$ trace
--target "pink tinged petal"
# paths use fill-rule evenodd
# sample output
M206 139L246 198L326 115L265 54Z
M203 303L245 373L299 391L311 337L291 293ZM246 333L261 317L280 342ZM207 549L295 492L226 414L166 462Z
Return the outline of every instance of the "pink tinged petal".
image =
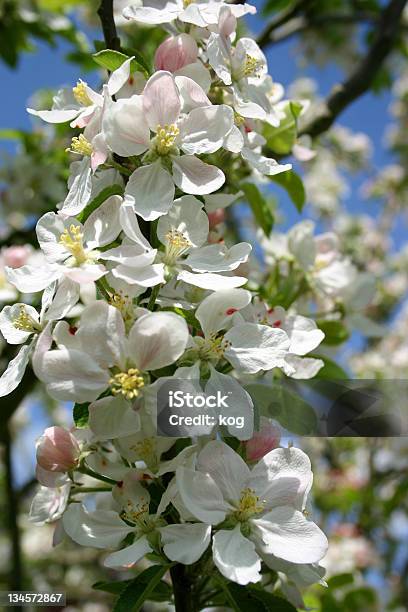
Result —
M33 370L37 378L43 380L43 361L45 354L50 350L53 340L52 333L52 323L48 323L44 329L40 334L37 340L34 351L32 360L32 364Z
M177 280L208 290L217 291L239 287L248 283L247 278L236 276L228 276L220 274L209 273L196 274L183 269L177 276Z
M111 554L104 560L104 566L111 568L123 568L130 569L144 557L148 553L153 551L145 535L136 540L133 544L121 550Z
M208 154L213 153L221 147L224 139L234 126L234 116L232 108L226 105L216 105L193 109L186 118L180 125L180 138L182 142L181 147L184 152L191 155L198 154Z
M243 289L232 289L228 290L221 290L206 297L201 303L196 311L196 316L206 337L212 332L218 332L219 330L229 328L232 322L232 315L241 309L246 307L250 302L252 297L250 292Z
M161 540L164 552L169 559L187 565L194 563L199 560L209 545L211 537L211 526L199 523L197 524L180 524L170 525L160 528Z
M266 508L269 509L275 506L292 505L302 510L305 503L305 498L312 484L312 474L310 460L304 452L296 448L277 448L267 453L256 465L253 469L251 475L250 487L254 489L259 497L266 501Z
M231 34L235 32L237 24L237 19L235 15L231 12L230 7L226 6L222 6L220 10L219 17L219 32L224 38L228 38Z
M280 558L293 563L316 563L327 553L328 544L326 536L314 522L308 520L303 513L288 506L278 506L259 519L251 519L251 526L254 540L261 553L272 554Z
M150 251L151 246L147 240L143 235L140 229L138 222L137 217L134 211L133 205L128 203L123 203L120 209L120 224L126 236L131 240L145 249Z
M61 268L48 265L38 267L27 265L17 269L5 268L7 278L17 289L23 293L28 293L41 291L61 276Z
M116 195L110 197L89 216L84 225L83 229L84 239L87 249L92 249L108 245L116 239L119 234L121 229L119 223L119 214L122 202L122 198Z
M135 95L128 99L121 99L112 105L104 114L102 125L102 129L108 146L116 153L122 156L127 157L144 153L149 146L150 140L150 132L143 111L142 96Z
M232 503L238 501L242 490L245 486L250 476L250 470L238 453L222 441L214 440L208 443L199 454L197 460L197 470L210 476L216 484L222 493L224 498Z
M129 351L137 367L142 370L153 370L161 368L174 363L184 352L187 345L189 334L187 324L183 318L173 313L167 312L156 312L140 317L133 326L129 335Z
M181 107L180 97L172 74L165 71L158 71L147 81L143 94L143 109L150 128L155 132L158 126L170 125L176 123L180 113Z
M134 530L133 528L127 525L120 519L117 513L109 510L97 510L93 512L89 512L82 504L76 503L72 503L67 509L63 517L63 523L64 529L71 539L77 543L86 546L91 546L97 548L106 548L117 546L126 535Z
M96 109L94 105L83 108L75 120L70 122L70 127L84 129L91 121L96 111Z
M37 464L35 472L35 476L39 483L45 487L54 488L60 487L69 482L67 474L60 472L54 472L44 469Z
M237 370L249 373L256 373L262 370L269 370L275 367L283 367L285 363L285 359L290 342L286 333L280 329L272 329L268 326L249 323L245 323L236 326L227 332L224 339L231 344L225 351L225 356Z
M96 440L103 441L122 437L136 433L140 430L140 418L138 413L132 409L131 404L122 397L107 397L96 401L89 406L89 426L94 435Z
M188 112L194 108L210 106L211 102L207 96L203 88L191 78L187 76L176 76L175 79L183 104L183 112Z
M178 467L176 474L177 485L181 499L186 508L194 516L205 523L215 525L223 521L230 506L224 502L222 493L217 485L210 475L206 474L183 467Z
M184 155L173 160L173 177L176 184L183 192L195 195L203 195L211 193L221 188L225 181L225 175L220 169L213 165L207 164L196 157L192 155Z
M163 70L171 72L174 72L182 68L187 65L196 61L198 53L198 49L197 44L193 37L187 34L183 33L177 36L171 36L161 43L157 49L155 54L154 61L156 70Z
M84 264L79 267L64 267L63 272L66 277L74 281L79 284L90 283L88 282L96 281L108 272L102 264Z
M33 109L27 108L27 112L32 115L36 116L45 121L49 123L62 123L67 122L77 117L80 112L80 109L61 109L38 111Z
M255 551L255 545L241 534L239 523L233 530L220 530L214 535L213 542L213 559L215 564L222 575L236 583L243 585L250 583L259 582L261 579L261 561L258 555Z
M112 72L110 76L107 84L108 90L109 95L112 96L116 94L128 80L130 75L131 62L135 58L133 56L126 60L125 60L119 68Z
M30 509L29 520L36 524L43 524L52 522L58 520L62 515L68 502L70 490L70 484L66 483L54 488L40 487L40 488L33 499Z
M171 176L161 165L159 161L153 164L141 167L134 171L130 178L125 191L125 205L132 204L136 213L148 222L156 219L167 212L171 206L174 198L175 188Z
M56 472L66 472L74 468L77 464L80 453L80 448L76 439L68 430L58 426L54 426L46 429L38 441L36 451L36 456L38 464L45 470Z
M31 343L22 347L14 359L10 361L6 369L0 377L0 397L4 397L16 389L23 377L29 361L29 357L32 349Z
M106 144L104 137L102 133L95 136L92 140L92 145L93 151L91 155L91 168L94 173L97 168L105 162L109 154L109 150Z
M261 427L259 431L254 432L253 437L245 442L245 450L247 461L257 461L272 450L279 446L281 432L278 426L275 425L267 420L262 423L262 416L261 419Z

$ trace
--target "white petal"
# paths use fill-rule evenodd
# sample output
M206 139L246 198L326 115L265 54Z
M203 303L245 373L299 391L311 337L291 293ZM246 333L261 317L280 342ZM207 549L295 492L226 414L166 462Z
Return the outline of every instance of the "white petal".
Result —
M222 493L214 481L209 475L183 467L178 467L176 474L177 486L183 503L189 511L197 518L207 524L217 524L225 519L226 513L229 509L229 505L224 502Z
M211 537L211 526L199 523L197 524L181 524L169 525L160 529L162 543L164 552L170 560L187 565L194 563L198 561L209 545Z
M247 261L252 249L249 243L243 242L234 245L229 249L223 244L215 244L202 247L191 252L184 263L193 269L192 270L199 272L219 272L235 270L241 264Z
M5 269L7 278L17 289L23 293L28 293L41 291L61 276L60 269L49 265L39 266L39 267L28 265L26 265L19 268L14 269L6 267Z
M131 240L137 244L148 250L152 249L149 243L142 233L139 226L138 222L137 217L134 211L133 205L128 203L123 203L120 209L120 223L123 230L126 236Z
M107 440L126 436L134 433L140 430L140 421L139 414L133 410L130 403L121 397L107 397L96 401L89 406L89 427L94 434L96 440Z
M188 154L208 154L213 153L221 147L224 139L231 130L234 123L234 117L232 108L224 104L222 105L215 105L193 109L186 118L180 125L180 138L182 142L181 147L184 152Z
M216 395L218 392L227 397L228 408L223 407L218 409L220 414L227 417L231 416L235 419L233 423L227 425L228 432L234 437L240 440L247 440L252 437L254 428L254 412L252 400L250 396L240 384L237 380L228 375L222 374L210 366L211 372L210 378L205 388L206 394ZM239 422L242 421L242 426Z
M133 56L125 60L120 67L113 71L109 78L107 85L109 95L112 96L116 94L128 80L130 73L131 63L133 59Z
M156 312L144 316L137 320L130 331L129 338L129 351L137 367L143 370L154 370L164 367L173 363L183 354L187 344L189 335L187 323L182 317L170 312Z
M36 116L45 121L49 123L64 123L76 118L80 112L80 109L65 109L43 110L38 111L33 109L27 108L27 112L32 115Z
M80 287L77 283L66 277L61 280L54 296L52 303L44 315L44 318L48 321L62 319L70 312L74 305L78 302L80 293Z
M123 568L130 569L144 557L147 553L152 552L152 548L148 542L147 537L144 535L139 538L131 545L121 550L111 554L104 560L104 566L112 568Z
M214 440L207 443L198 456L197 461L197 470L209 475L213 480L222 493L223 497L232 503L238 501L250 475L250 470L240 455L225 443L218 440Z
M81 318L80 330L76 334L76 339L81 343L83 350L87 352L94 362L104 368L108 368L114 365L120 365L125 359L126 348L125 347L125 328L123 320L119 310L103 301L99 300L84 308Z
M4 397L16 389L23 377L28 363L32 347L31 345L24 345L17 354L15 358L9 362L7 369L3 373L0 378L0 397Z
M242 535L240 531L239 523L233 530L221 530L216 533L213 539L213 558L214 562L221 574L230 580L239 584L245 585L251 582L259 582L261 579L261 562L259 557L255 551L255 547L253 543Z
M283 367L290 341L286 333L280 329L272 329L268 326L249 323L245 323L234 327L225 334L225 340L232 344L225 351L225 356L236 369L249 373L255 373L261 370L269 370L275 367Z
M82 504L76 503L72 503L65 512L63 518L63 524L65 532L77 543L86 546L91 546L97 548L103 548L117 546L124 537L134 530L121 520L116 512L105 510L99 510L92 512L88 512Z
M211 102L202 88L195 80L186 76L175 76L175 80L182 100L182 109L183 113L187 113L193 109L200 107L211 105Z
M99 247L106 246L116 239L121 230L119 223L119 213L121 206L122 198L116 195L110 197L89 216L84 225L84 239L87 249L93 249Z
M68 216L74 216L83 210L90 200L92 189L92 170L90 164L90 158L86 157L80 162L78 174L74 178L70 186L69 192L65 200L61 209L61 212Z
M293 165L289 164L280 164L275 160L271 158L267 158L247 147L244 147L241 152L242 157L254 168L263 174L271 176L291 169Z
M161 166L160 162L156 162L150 165L141 167L133 172L126 187L125 196L125 204L132 204L136 213L146 220L151 221L156 219L162 215L167 213L173 201L175 191L173 182L169 173Z
M158 71L150 77L143 92L143 109L151 130L156 131L158 126L162 126L175 124L180 114L181 104L180 98L173 75L169 72L163 71Z
M227 290L221 290L206 297L201 303L197 309L195 315L200 323L205 336L207 336L212 332L216 332L222 329L226 329L230 327L232 320L232 315L237 311L243 308L249 304L251 300L251 293L243 289L231 289Z
M228 43L217 33L211 33L207 43L207 50L206 48L209 63L216 73L218 77L222 80L224 84L229 85L232 83L230 68L230 52L227 46Z
M66 219L59 215L53 212L48 212L41 217L37 223L36 228L37 238L41 248L48 261L53 262L60 262L67 258L70 254L64 245L60 242L62 234L72 226L82 229L82 225L75 219Z
M157 235L162 244L166 245L168 243L166 236L171 230L176 230L182 233L191 243L195 247L201 246L207 239L209 230L209 224L208 217L203 210L203 204L196 198L190 195L187 195L175 200L167 215L160 217L157 227Z
M294 563L314 563L319 561L326 553L328 545L327 538L317 525L305 517L303 513L288 506L278 506L259 519L251 519L252 532L258 547L261 551Z
M325 335L322 330L318 329L316 323L312 320L306 317L299 315L287 317L284 324L284 328L290 339L290 352L300 356L312 351L323 341Z
M214 211L219 208L225 208L229 206L238 199L244 196L243 191L239 191L233 194L222 193L208 195L204 197L205 202L205 210L209 213Z
M0 314L0 331L8 344L23 344L32 334L32 332L27 332L17 328L14 323L14 322L19 316L22 310L38 324L39 324L39 317L38 313L34 307L21 303L17 303L10 306L5 306Z
M173 175L174 181L179 188L186 193L190 193L194 195L203 195L211 193L219 189L225 183L225 175L220 169L213 165L207 164L196 157L192 155L184 155L173 160Z
M314 377L324 365L323 360L305 357L299 357L293 354L289 354L285 357L285 361L289 369L288 375L292 378L306 380ZM286 373L286 368L283 369Z
M205 67L201 61L198 61L187 65L175 72L176 83L180 91L180 94L183 99L183 102L186 103L186 99L184 97L185 91L183 91L186 81L180 86L179 77L187 77L199 85L203 91L207 94L211 86L211 72ZM194 95L192 101L197 100L196 95ZM203 97L200 93L200 99Z
M216 291L221 290L230 289L242 286L248 282L245 277L235 276L228 276L220 274L209 273L195 274L183 269L178 275L177 280L205 289Z
M135 95L128 99L120 99L115 103L104 113L102 127L107 145L116 153L124 157L141 154L145 152L149 146L150 138L150 131L143 112L142 96Z
M179 4L176 2L167 1L162 8L148 7L143 7L132 5L125 8L122 15L127 19L150 25L156 25L170 22L177 18L180 12Z
M42 524L58 520L62 515L67 504L70 490L70 484L66 484L63 486L52 488L41 486L34 497L31 504L29 516L29 520L36 524Z
M224 140L223 147L227 150L233 153L237 153L241 152L241 151L244 146L244 138L240 130L237 126L233 126L232 130L229 133Z
M124 265L120 265L113 269L112 273L115 278L123 281L131 285L136 285L143 288L152 287L165 282L164 273L164 264L154 264L152 265L147 265L143 267L139 267Z

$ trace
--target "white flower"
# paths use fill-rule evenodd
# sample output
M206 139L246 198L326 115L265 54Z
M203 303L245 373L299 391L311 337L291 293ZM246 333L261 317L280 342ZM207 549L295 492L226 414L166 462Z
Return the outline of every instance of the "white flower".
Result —
M68 478L65 476L53 487L40 486L32 501L29 516L30 521L40 525L51 522L57 521L63 514L68 502L71 484Z
M213 538L213 557L215 565L226 578L243 585L261 580L261 559L263 555L273 555L286 561L303 564L317 562L323 557L327 549L327 539L320 529L303 514L307 496L312 482L312 474L309 460L303 452L296 448L276 449L265 455L251 471L238 454L223 442L213 441L208 443L198 456L195 470L184 466L177 468L177 485L182 501L188 510L202 522L215 525L217 530Z
M105 566L115 568L131 568L148 553L153 551L151 536L156 534L160 537L163 550L169 559L186 564L191 564L199 559L210 543L211 526L200 523L190 523L167 525L161 514L164 509L161 503L155 515L149 513L150 494L137 479L133 473L129 473L120 484L113 489L113 496L120 508L120 515L124 520L114 510L97 510L89 513L82 504L71 504L63 516L63 525L67 534L77 543L98 548L111 548L119 545L123 538L129 534L134 534L134 541L131 545L109 555L104 562Z

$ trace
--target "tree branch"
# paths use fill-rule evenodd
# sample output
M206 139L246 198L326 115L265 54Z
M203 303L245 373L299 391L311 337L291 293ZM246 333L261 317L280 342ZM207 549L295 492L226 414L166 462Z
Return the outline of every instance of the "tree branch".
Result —
M114 19L113 6L113 0L101 0L101 3L97 12L100 19L103 31L106 47L109 49L120 51L121 47L120 40L118 36Z
M400 23L402 12L408 0L391 0L383 11L379 20L373 44L351 76L344 82L335 86L322 106L321 112L307 125L302 128L300 134L306 134L315 137L329 129L341 112L355 100L369 90L380 68L393 47Z
M293 20L298 24L299 22L296 18L302 10L307 9L313 4L313 0L300 0L287 10L283 12L270 22L259 36L256 42L262 48L275 42L273 33L278 29L287 24L290 31L294 25L287 23ZM304 24L304 16L300 19Z

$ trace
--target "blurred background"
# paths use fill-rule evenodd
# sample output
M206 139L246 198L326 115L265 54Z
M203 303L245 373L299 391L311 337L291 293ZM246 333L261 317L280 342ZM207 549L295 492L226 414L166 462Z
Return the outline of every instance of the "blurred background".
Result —
M408 165L408 12L406 8L388 53L366 90L313 142L307 135L290 142L291 160L304 185L297 196L274 183L262 184L262 192L275 218L275 230L282 232L305 217L315 220L318 231L334 230L340 237L341 248L361 270L373 273L377 281L377 293L366 310L377 326L374 333L348 332L346 327L337 328L325 345L328 366L335 355L342 377L370 379L408 379ZM19 297L4 275L4 265L15 267L35 258L35 221L65 197L70 157L65 151L72 135L68 125L46 125L27 114L25 107L48 108L58 87L75 85L79 77L98 88L103 76L91 56L102 40L97 14L98 2L75 0L0 0L0 249L0 305L14 302ZM315 474L314 501L317 523L329 534L330 548L324 563L330 588L312 588L304 599L309 607L324 612L373 612L387 610L402 612L408 608L408 438L355 438L302 438L300 444L311 457ZM112 578L101 564L98 551L81 548L69 542L52 548L53 525L35 526L26 517L35 488L35 441L50 423L71 426L71 406L56 404L28 372L18 390L0 401L0 590L66 591L69 611L103 612L111 609L113 599L109 594L90 588L95 582ZM311 100L309 122L333 86L345 80L370 51L386 3L381 0L254 0L259 13L247 19L245 27L257 38L268 59L270 74L291 99ZM114 1L116 20L123 47L136 49L149 59L165 33L125 23L120 12L130 1ZM253 236L251 208L242 202L230 220L242 236ZM1 342L1 369L13 356L13 348ZM156 610L168 609L158 601ZM293 206L300 198L306 205Z

